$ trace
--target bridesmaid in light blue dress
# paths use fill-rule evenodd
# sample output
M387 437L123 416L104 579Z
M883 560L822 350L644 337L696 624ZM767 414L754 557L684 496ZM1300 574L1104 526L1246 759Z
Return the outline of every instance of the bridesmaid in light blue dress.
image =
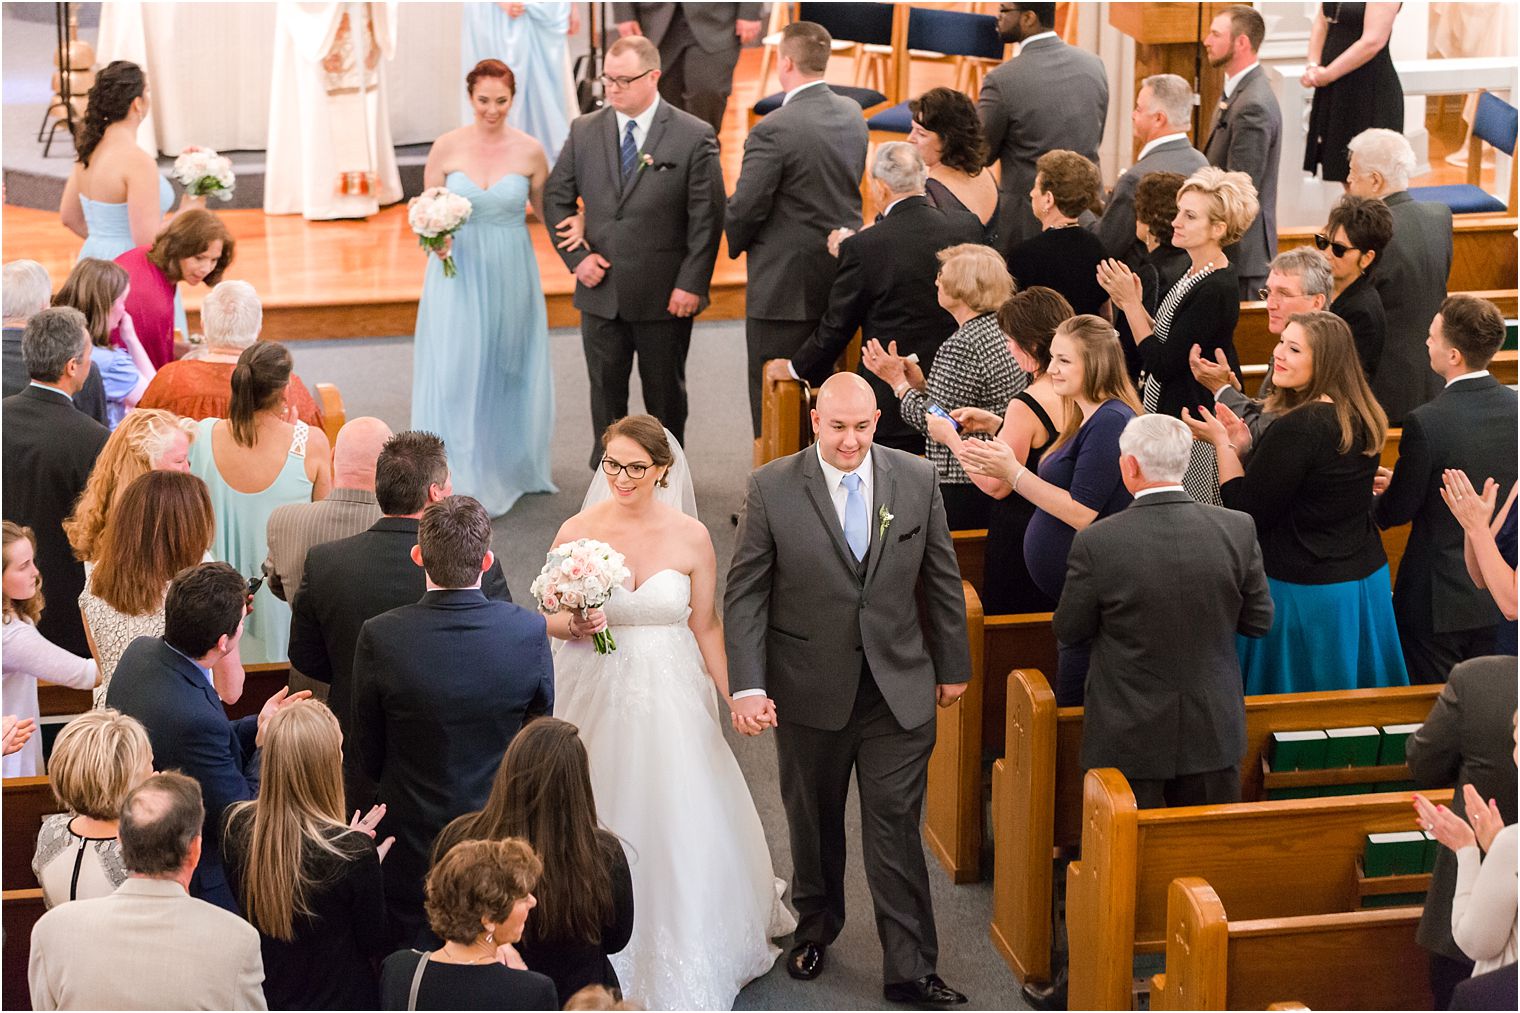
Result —
M475 117L472 124L444 134L433 144L425 170L424 186L446 186L473 205L470 221L453 237L452 250L458 276L446 279L440 257L429 257L415 334L411 427L436 433L445 440L455 493L476 497L492 517L506 513L523 493L553 492L549 454L554 417L545 302L524 212L528 198L539 208L548 168L542 144L507 122L514 95L512 72L500 61L486 60L466 76Z
M512 107L507 122L537 139L544 148L551 168L568 135L570 118L570 94L567 36L579 30L578 17L571 2L540 2L532 3L464 3L462 23L462 66L469 67L489 58L505 62L514 72L521 96ZM473 110L467 98L464 108L465 123L473 121Z

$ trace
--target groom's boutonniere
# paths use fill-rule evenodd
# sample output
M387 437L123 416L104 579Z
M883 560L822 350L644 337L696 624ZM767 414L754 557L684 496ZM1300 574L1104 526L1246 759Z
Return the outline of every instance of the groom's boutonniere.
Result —
M641 154L640 160L639 173L645 169L654 166L654 160L651 153L646 152Z
M878 536L879 540L883 538L891 523L894 519L894 515L890 513L884 505L879 507L878 514L879 525Z

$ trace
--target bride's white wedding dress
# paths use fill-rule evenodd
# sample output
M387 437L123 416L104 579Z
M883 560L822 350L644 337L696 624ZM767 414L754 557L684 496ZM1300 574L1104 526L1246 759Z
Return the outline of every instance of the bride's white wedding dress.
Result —
M635 893L634 931L628 947L611 958L626 996L650 1009L730 1010L740 988L769 970L780 952L769 940L792 932L796 921L780 899L785 884L775 877L763 829L744 778L722 732L718 697L689 626L691 577L674 569L661 569L635 589L618 588L603 609L618 649L599 656L589 641L559 643L555 658L555 715L577 725L589 754L591 778L600 822L626 842Z

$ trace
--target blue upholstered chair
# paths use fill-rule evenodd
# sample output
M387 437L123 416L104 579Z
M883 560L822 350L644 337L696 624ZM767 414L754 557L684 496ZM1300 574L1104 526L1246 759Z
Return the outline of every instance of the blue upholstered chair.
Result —
M1410 196L1416 200L1447 204L1454 214L1486 213L1491 214L1516 213L1516 174L1514 160L1517 138L1517 108L1488 92L1480 92L1474 118L1470 151L1469 152L1468 183L1410 188ZM1482 169L1482 145L1484 141L1511 158L1509 198L1507 203L1478 186Z

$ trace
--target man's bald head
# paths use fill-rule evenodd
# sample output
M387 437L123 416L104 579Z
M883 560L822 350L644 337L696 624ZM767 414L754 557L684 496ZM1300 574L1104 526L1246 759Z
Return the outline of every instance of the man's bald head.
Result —
M864 378L854 373L841 372L831 376L819 388L811 415L813 428L823 460L842 471L850 472L860 465L870 448L879 414L874 391Z
M821 411L826 405L832 407L837 399L841 409L847 407L854 409L864 406L875 409L875 394L867 381L855 372L839 372L832 375L819 388L815 401Z
M357 489L371 491L375 489L376 464L383 447L393 434L385 422L373 417L360 417L347 422L337 436L334 451L334 484L336 488Z

